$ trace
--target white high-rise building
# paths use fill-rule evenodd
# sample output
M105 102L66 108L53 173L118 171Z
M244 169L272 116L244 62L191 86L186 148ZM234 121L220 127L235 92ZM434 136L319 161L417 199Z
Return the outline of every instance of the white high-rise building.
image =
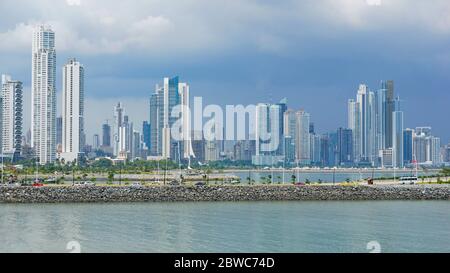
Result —
M82 151L84 145L83 141L84 137L84 67L74 59L70 59L67 64L63 67L62 108L62 148L61 159L63 159L67 162L71 162L77 159Z
M182 126L181 139L183 139L182 148L183 154L183 158L189 158L194 156L191 139L191 118L189 106L190 105L189 96L189 85L186 83L180 83L178 88L180 96L180 102L182 114Z
M393 148L392 146L393 162L393 166L396 168L403 168L404 164L404 160L403 125L403 113L400 109L400 101L398 97L395 102L395 110L393 113L392 131L393 133L392 140Z
M351 98L348 102L348 128L352 129L353 147L353 157L356 163L361 161L361 135L360 110L359 103L352 99Z
M17 155L21 153L22 143L23 110L23 101L22 82L18 81L13 81L9 75L2 75L1 98L1 104L2 111L1 120L1 137L2 153L7 153Z
M121 136L123 135L121 132L121 128L124 121L124 110L123 106L121 102L119 102L114 109L114 119L113 146L113 152L114 156L118 157L120 150L121 152L121 147L120 143L124 141L121 141Z
M375 122L376 120L376 116L375 112L376 106L375 102L376 102L374 93L370 91L367 85L361 84L358 91L357 96L357 101L359 104L360 121L361 135L361 158L365 161L373 164L377 158L376 141L376 126Z
M434 137L434 136L430 138L430 144L431 152L430 150L431 157L431 161L433 165L438 165L442 163L441 152L441 142L439 137Z
M296 117L297 122L296 127L297 127L296 142L296 155L297 161L301 164L307 165L310 164L311 158L311 151L310 144L311 146L310 132L309 134L310 128L310 114L302 110L296 113Z
M40 26L35 29L33 34L32 51L32 79L31 86L32 92L31 117L32 121L31 123L32 145L39 160L40 164L44 164L54 162L56 155L56 88L55 84L56 76L56 62L55 39L55 33L48 27Z

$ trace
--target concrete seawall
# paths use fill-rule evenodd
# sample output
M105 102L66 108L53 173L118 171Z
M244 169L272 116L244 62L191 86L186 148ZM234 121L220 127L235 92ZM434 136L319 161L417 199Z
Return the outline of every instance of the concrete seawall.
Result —
M166 187L159 186L134 188L130 187L43 187L39 188L25 187L7 188L9 187L0 187L0 203L61 203L116 202L167 202L190 201L267 201L338 200L450 200L450 185L383 186L291 186L274 186L218 186L190 187L186 186Z

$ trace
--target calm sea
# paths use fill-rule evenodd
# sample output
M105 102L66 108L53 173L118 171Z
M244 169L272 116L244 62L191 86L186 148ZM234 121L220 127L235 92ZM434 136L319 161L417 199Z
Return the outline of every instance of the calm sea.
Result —
M383 252L450 252L450 201L369 201L367 202L281 202L193 203L142 203L100 204L0 204L0 252L70 252L65 248L74 246L84 252L369 252L367 246L375 244Z

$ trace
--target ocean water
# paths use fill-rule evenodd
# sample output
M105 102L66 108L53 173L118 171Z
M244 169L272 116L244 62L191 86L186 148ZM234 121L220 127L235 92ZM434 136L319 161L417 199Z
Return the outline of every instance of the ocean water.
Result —
M333 202L260 202L144 203L96 204L0 204L0 252L70 252L70 249L83 252L363 252L369 252L368 246L375 244L380 252L450 252L450 201L361 201Z

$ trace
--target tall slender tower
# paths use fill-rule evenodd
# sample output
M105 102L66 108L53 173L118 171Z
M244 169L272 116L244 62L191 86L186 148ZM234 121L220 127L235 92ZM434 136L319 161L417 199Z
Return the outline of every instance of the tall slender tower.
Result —
M392 148L393 154L393 166L397 168L403 168L404 164L404 154L403 131L403 113L400 107L400 100L398 97L395 101L395 110L392 115L393 115L393 120L392 122L393 126L392 144L393 144Z
M10 153L16 155L21 154L22 142L23 109L23 103L22 82L18 81L13 81L9 75L2 75L2 89L1 87L2 109L1 122L2 126L1 128L2 136L1 134L2 153Z
M385 90L386 94L385 95L385 100L386 106L385 113L385 148L389 148L393 147L393 138L392 140L393 134L393 112L397 110L395 108L394 85L394 81L390 80L386 80L388 81L382 81L382 85L381 89Z
M50 27L38 26L33 33L32 52L32 94L31 117L32 121L31 125L32 145L38 158L40 164L44 164L54 162L56 155L56 88L55 84L56 72L55 34Z
M296 113L296 119L297 123L296 126L297 130L296 137L296 157L299 163L303 165L306 165L310 164L311 155L310 152L310 132L309 134L310 126L310 114L302 110L301 110Z
M360 108L359 103L352 99L351 98L348 102L348 127L352 130L353 144L353 160L357 163L361 161L361 124L360 119L361 117L360 112Z
M74 59L70 59L67 64L63 68L63 81L62 104L62 153L61 157L65 159L66 162L77 159L84 145L83 141L84 137L84 67Z
M119 102L114 109L114 123L113 144L113 152L115 156L118 156L121 149L120 150L121 136L122 136L121 132L121 128L123 124L124 120L124 110L123 106L121 102Z

